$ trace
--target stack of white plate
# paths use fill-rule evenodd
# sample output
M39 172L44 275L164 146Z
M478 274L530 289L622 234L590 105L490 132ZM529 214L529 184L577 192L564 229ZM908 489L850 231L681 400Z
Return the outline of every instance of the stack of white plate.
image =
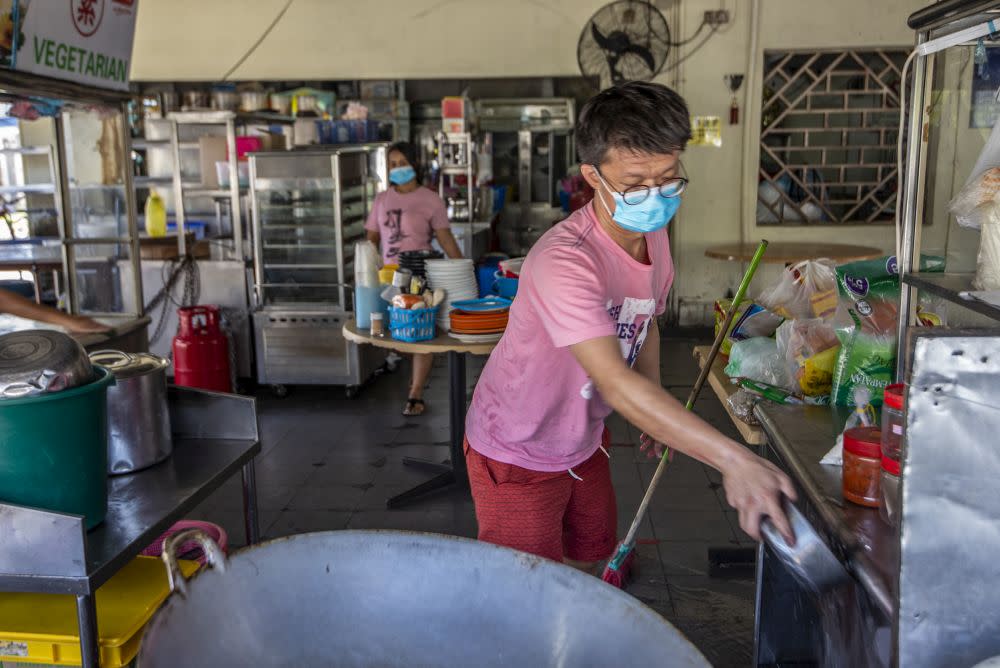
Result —
M437 316L437 323L446 330L450 329L450 314L452 302L478 298L478 286L476 280L473 261L469 259L429 259L425 262L428 284L432 289L443 288L446 293L445 300L440 306Z

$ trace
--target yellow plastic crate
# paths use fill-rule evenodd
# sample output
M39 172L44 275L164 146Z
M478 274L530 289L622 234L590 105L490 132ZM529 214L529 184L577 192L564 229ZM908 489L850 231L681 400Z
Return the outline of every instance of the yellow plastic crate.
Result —
M0 593L0 666L28 663L61 666L80 666L81 660L75 596L69 595L11 593ZM96 591L96 602L100 651L100 665L104 668L123 668L138 654L143 628L169 594L165 566L159 558L139 556ZM199 564L193 561L180 561L182 571L186 577L198 570Z

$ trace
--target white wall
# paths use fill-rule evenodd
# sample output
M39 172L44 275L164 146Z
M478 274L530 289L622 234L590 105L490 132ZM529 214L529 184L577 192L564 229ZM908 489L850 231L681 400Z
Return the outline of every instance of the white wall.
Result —
M679 87L694 115L715 115L727 122L731 96L722 80L726 73L743 73L748 76L740 92L741 125L724 125L722 147L689 147L684 160L692 181L674 232L674 252L679 268L675 292L684 324L705 321L712 301L738 284L744 265L705 258L704 249L714 244L741 241L832 241L877 246L889 252L895 243L892 226L758 226L755 220L761 89L760 71L764 50L891 46L903 48L913 44L914 36L904 23L909 14L926 4L923 0L836 0L760 0L756 44L750 53L755 29L751 22L754 0L741 0L729 6L734 23L713 37L706 46L681 64ZM700 22L704 11L719 6L720 0L682 0L679 35L690 35ZM780 268L768 267L758 274L753 293L777 278ZM674 75L668 71L660 80L671 85ZM681 55L690 49L680 48Z
M501 77L578 75L576 45L582 25L605 0L371 0L363 3L340 0L296 0L256 51L233 74L234 80ZM248 51L285 5L284 0L140 0L132 68L132 80L218 80Z

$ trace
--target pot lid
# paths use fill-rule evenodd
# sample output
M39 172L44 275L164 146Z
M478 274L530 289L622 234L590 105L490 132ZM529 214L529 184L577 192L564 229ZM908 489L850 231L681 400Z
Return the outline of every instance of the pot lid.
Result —
M0 336L0 376L52 369L58 370L77 361L82 353L81 345L74 339L66 334L53 330L36 329L13 332Z
M0 397L13 398L67 389L88 381L92 375L91 365L82 346L73 338L62 332L51 330L38 329L12 332L0 336Z
M111 350L97 351L90 354L91 362L109 369L118 379L124 379L142 375L166 368L171 363L167 359L148 353L128 353Z

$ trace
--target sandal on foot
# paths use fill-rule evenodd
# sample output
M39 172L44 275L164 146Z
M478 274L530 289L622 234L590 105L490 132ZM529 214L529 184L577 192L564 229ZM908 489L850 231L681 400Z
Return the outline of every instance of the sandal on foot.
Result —
M423 414L425 410L425 404L422 399L408 398L406 404L406 405L402 413L405 416L419 416Z

